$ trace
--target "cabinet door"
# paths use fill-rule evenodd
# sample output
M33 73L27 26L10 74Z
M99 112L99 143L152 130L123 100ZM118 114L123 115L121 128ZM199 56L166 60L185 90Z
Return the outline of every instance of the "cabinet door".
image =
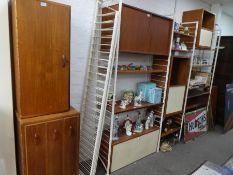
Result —
M172 24L172 20L165 19L157 16L152 16L150 19L150 35L151 33L150 52L151 54L160 55L169 55L170 46L171 40Z
M62 175L63 173L63 120L59 120L57 121L49 122L47 125L47 155L48 159L47 161L48 171L48 175Z
M141 53L148 53L149 49L150 34L149 33L149 20L151 15L146 13L127 6L123 6L122 13L121 25L120 44L120 51L126 52Z
M70 7L54 3L31 0L27 1L23 0L14 0L16 3L15 7L17 15L17 34L14 39L17 46L18 53L15 59L16 69L17 69L16 76L17 95L20 100L17 107L19 112L24 116L30 116L41 115L59 112L67 110L69 106L69 59L70 55L69 51L70 45Z
M32 125L26 126L26 140L25 138L26 146L26 157L27 175L46 175L46 130L46 124L39 124L37 125Z
M64 130L64 173L62 174L71 175L76 175L78 170L79 170L78 163L79 163L78 161L79 153L78 155L79 146L78 148L79 138L78 134L79 130L79 122L77 117L75 117L71 118L65 119Z

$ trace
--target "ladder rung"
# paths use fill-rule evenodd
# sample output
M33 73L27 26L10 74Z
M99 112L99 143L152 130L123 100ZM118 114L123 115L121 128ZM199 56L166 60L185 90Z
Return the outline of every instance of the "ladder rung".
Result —
M90 66L102 69L107 69L107 67L94 65L90 65Z
M96 24L110 24L115 22L112 20L107 20L109 21L96 22Z
M109 60L98 58L92 58L95 60L108 62Z
M101 46L111 46L111 44L98 44Z
M106 54L110 54L110 52L102 51L97 51L97 52Z
M101 29L98 28L94 30L101 31L112 31L114 29L112 28L105 28Z
M109 13L101 14L97 15L98 17L107 16L111 16L115 15L115 12L113 12Z
M105 35L101 36L93 36L96 38L111 39L112 37L112 35Z
M98 73L90 72L88 73L95 74L101 76L106 77L106 75L101 73Z

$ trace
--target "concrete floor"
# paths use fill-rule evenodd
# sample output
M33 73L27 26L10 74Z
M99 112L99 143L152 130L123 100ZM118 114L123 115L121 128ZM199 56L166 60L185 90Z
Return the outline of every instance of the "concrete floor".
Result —
M212 131L200 137L195 140L185 144L181 143L173 147L173 151L168 153L156 153L148 156L132 164L111 174L113 175L188 175L201 165L204 161L208 160L214 163L221 165L228 159L233 155L233 130L228 133L224 135L221 127L216 127L215 131ZM105 175L105 172L102 166L98 167L96 175Z

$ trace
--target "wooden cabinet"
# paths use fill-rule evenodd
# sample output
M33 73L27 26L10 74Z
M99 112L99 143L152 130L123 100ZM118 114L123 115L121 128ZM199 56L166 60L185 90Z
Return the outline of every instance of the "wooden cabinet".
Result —
M17 110L21 118L25 118L67 111L69 110L69 76L70 68L69 64L70 60L70 6L68 6L52 2L32 0L28 1L22 0L12 0L11 3L12 8L13 40L14 64Z
M149 41L150 43L150 38L149 25L151 14L126 6L123 6L122 9L121 31L120 40L120 51L127 52L144 53L148 53L150 48Z
M76 175L79 169L78 165L79 135L79 113L72 109L70 111L63 113L55 114L44 116L27 119L21 119L18 116L18 137L19 143L18 145L20 170L21 174L22 175Z
M197 37L197 42L196 46L199 47L207 47L207 48L211 47L212 41L212 37L215 24L215 14L214 14L203 9L195 9L197 10L185 11L183 14L182 21L185 22L193 22L197 21L199 23Z
M150 13L152 12L147 12L124 4L122 8L121 30L120 39L120 51L122 52L141 53L145 54L162 55L168 55L171 41L171 36L173 20Z

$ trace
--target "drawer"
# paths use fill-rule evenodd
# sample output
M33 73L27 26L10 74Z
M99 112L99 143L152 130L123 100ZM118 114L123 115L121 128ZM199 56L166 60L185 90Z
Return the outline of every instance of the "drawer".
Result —
M115 145L113 147L112 159L111 172L113 172L136 161L146 156L155 152L156 152L157 146L158 141L159 131L155 131L150 133L149 133L140 137Z

